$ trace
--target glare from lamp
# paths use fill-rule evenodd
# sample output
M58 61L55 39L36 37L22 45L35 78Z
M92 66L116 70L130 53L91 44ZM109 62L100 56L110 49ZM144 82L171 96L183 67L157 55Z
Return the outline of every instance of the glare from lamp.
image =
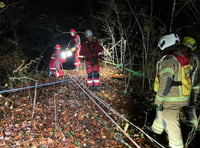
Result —
M61 57L62 59L66 59L67 55L67 52L66 51L62 51L61 53Z
M70 50L68 51L66 51L66 56L68 57L72 56L72 51Z

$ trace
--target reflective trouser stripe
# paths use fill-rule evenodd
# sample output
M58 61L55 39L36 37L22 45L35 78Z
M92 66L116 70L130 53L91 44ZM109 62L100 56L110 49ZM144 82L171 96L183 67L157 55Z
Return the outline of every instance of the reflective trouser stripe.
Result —
M95 86L99 86L100 81L98 80L100 79L94 79L94 84Z
M162 116L162 112L160 111L156 111L156 117L152 125L152 129L155 133L160 134L162 134L163 130L164 130Z
M74 65L77 69L79 67L81 63L79 62L75 62Z
M75 53L75 61L74 65L77 69L79 67L81 63L80 64L80 60L78 56L79 56L77 50Z
M169 146L172 148L184 148L184 143L183 145L182 139L180 142L179 138L177 141L172 143L173 142L169 142ZM171 140L169 139L169 141L173 141ZM174 139L173 140L174 142Z
M95 83L99 83L99 80L94 80Z
M81 62L77 62L76 64L75 62L75 65L79 65L80 63Z
M88 86L93 86L93 80L89 80L88 78L87 82Z

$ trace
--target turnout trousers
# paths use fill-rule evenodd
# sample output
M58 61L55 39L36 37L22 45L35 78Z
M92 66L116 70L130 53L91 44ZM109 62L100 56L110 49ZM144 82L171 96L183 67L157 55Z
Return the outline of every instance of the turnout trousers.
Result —
M163 109L163 111L156 110L156 118L155 118L151 128L152 128L153 131L158 134L162 134L163 130L164 131L168 134L169 143L169 146L172 148L184 148L184 147L181 130L179 120L179 116L180 108L175 108L177 109Z
M80 62L79 55L79 51L75 51L74 55L75 53L75 60L74 65L76 69L79 68L79 67L81 63Z
M90 86L94 86L92 85L96 86L99 86L100 82L99 77L99 65L97 64L91 64L91 61L85 61L86 67L86 71L88 75L87 80L87 85Z

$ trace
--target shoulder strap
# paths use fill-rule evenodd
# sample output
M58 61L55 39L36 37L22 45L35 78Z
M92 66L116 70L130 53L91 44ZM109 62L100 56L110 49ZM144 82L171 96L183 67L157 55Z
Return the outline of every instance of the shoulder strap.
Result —
M89 45L89 42L88 42L86 43L89 49L92 54L93 57L94 55L96 43L95 41L93 45L93 51Z

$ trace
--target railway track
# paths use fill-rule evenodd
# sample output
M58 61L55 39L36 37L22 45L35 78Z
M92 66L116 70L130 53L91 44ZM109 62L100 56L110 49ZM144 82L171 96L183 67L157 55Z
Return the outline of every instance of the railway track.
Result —
M165 147L161 145L161 144L151 137L140 128L134 124L132 123L125 117L117 111L111 106L102 99L98 94L93 91L89 90L88 87L87 87L84 79L80 80L81 79L73 79L74 77L78 77L78 74L75 72L72 73L68 73L68 77L72 79L73 85L74 85L81 91L78 93L83 94L82 97L87 98L88 102L95 104L96 108L96 111L101 112L110 122L111 127L108 127L110 130L111 128L115 135L114 138L121 143L127 146L128 147L135 147L140 148L141 146L141 144L137 144L139 143L135 140L136 138L130 136L127 131L129 127L136 129L136 130L138 134L143 136L143 138L146 137L145 139L148 139L149 143L150 141L154 147L163 148ZM88 103L84 104L80 104L85 106L89 109L91 109L91 108ZM122 129L121 125L125 126ZM105 120L105 117L104 119L101 120Z

